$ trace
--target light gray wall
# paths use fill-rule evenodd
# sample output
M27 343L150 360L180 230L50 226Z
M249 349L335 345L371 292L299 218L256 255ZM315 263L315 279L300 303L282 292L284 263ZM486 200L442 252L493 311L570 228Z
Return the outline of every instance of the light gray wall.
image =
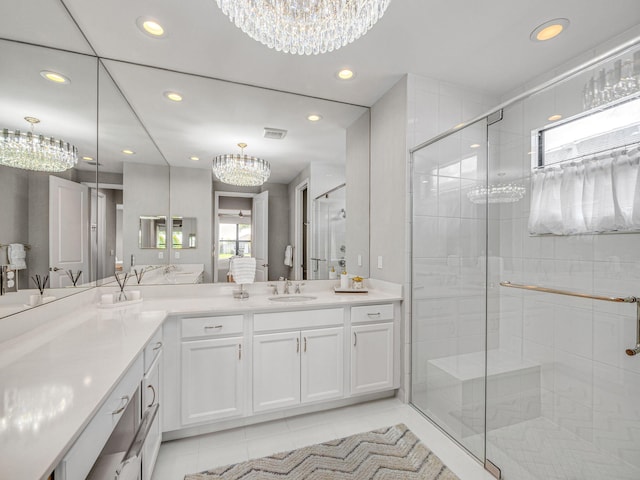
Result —
M371 148L370 249L370 277L392 282L405 283L405 265L408 249L405 227L407 148L407 77L405 76L390 89L371 109ZM382 268L377 268L379 255L382 257Z
M196 249L170 249L171 257L169 262L175 264L204 264L204 282L211 282L213 278L212 251L212 233L213 217L211 200L212 196L212 184L210 171L190 168L171 167L171 190L170 194L171 216L196 218L197 224ZM176 253L180 254L180 258L176 258Z
M124 163L123 170L123 183L124 187L123 196L123 239L124 248L123 269L128 272L130 267L131 253L135 256L135 265L154 264L165 264L169 262L169 250L145 249L139 249L138 244L139 219L140 215L169 215L169 167L160 165L149 165L133 163ZM164 254L161 260L158 255L159 251Z
M0 165L0 244L20 243L29 244L29 178L28 171ZM28 281L27 271L19 271L18 286L25 289ZM0 265L8 264L7 247L1 247L0 252ZM27 254L27 265L30 266L32 254L30 250Z
M282 276L287 278L291 278L290 267L284 266L284 253L285 249L288 244L289 234L289 209L288 186L283 184L271 184L268 189L269 191L269 247L269 280L276 280Z
M370 122L370 111L367 111L347 129L347 137L346 141L347 155L345 168L346 184L346 210L347 214L346 231L346 242L347 248L346 257L348 273L369 278L369 244L370 240L369 231L369 180L370 138L369 134ZM358 265L358 258L360 254L362 265Z

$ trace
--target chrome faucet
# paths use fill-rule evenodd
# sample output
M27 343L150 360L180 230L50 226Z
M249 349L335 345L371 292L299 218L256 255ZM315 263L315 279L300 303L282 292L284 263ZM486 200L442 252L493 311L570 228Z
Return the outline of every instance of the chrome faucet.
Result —
M303 286L306 284L304 283L299 283L295 284L295 294L301 294L301 286Z
M273 288L273 292L272 293L273 295L277 295L279 294L278 289L278 285L276 284L268 284L268 286Z
M283 293L286 295L288 295L290 294L290 290L289 289L292 284L291 280L285 279L284 289Z

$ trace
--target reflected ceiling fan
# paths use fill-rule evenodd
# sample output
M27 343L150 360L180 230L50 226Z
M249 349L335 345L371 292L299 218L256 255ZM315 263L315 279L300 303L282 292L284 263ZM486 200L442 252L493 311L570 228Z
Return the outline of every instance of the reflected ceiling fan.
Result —
M238 217L243 218L245 217L250 218L251 216L251 210L243 210L241 209L237 211L235 210L231 210L225 209L223 210L219 210L218 216L221 217Z

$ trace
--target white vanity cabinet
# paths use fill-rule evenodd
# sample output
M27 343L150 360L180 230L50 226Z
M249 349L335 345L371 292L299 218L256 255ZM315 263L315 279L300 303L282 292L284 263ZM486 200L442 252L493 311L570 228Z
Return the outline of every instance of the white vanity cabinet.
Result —
M352 307L351 312L351 361L350 384L351 395L355 395L390 389L394 388L396 348L394 350L394 304L377 305Z
M186 425L241 416L244 412L244 389L245 379L243 373L244 354L243 349L243 315L230 315L232 316L181 318L182 339L181 346L181 424Z
M344 309L334 309L258 314L254 315L254 331L259 332L296 326L309 327L324 327L273 333L256 333L253 338L253 411L258 412L324 400L342 398L344 393L343 333Z
M141 410L143 413L151 409L157 404L160 410L162 404L160 383L161 379L162 353L162 329L160 329L148 344L144 351L144 362L145 372L142 381L142 401ZM162 415L158 412L153 421L145 442L142 449L142 480L151 480L152 475L159 451L162 438L162 427L161 423Z
M257 412L284 407L298 405L300 401L300 331L255 335L253 339L253 410Z

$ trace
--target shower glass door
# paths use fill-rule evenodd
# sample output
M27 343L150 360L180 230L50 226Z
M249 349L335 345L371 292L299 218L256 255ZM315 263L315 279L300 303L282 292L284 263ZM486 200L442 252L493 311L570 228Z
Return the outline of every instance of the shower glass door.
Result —
M635 52L628 52L571 77L503 110L503 120L489 126L489 183L509 192L500 203L489 203L488 241L495 253L489 256L487 276L488 324L495 325L499 335L487 352L486 409L486 459L499 467L505 480L639 480L640 476L640 356L626 356L625 350L636 343L636 305L513 288L513 284L550 288L583 294L617 297L639 296L640 234L636 231L605 234L587 229L599 230L606 219L607 205L614 210L624 205L623 214L640 215L637 203L620 201L623 186L632 181L630 192L640 193L639 159L640 119L635 114L627 120L619 113L602 122L598 113L628 101L615 83ZM550 141L538 148L541 129L558 131L562 125L568 133L563 145L555 149ZM532 201L531 189L533 172L545 179ZM572 233L578 220L586 222L587 233ZM601 96L595 105L592 88ZM578 197L568 195L578 189L582 192ZM597 90L600 78L606 90ZM540 233L545 228L558 233Z
M328 279L332 268L338 276L345 267L346 245L346 187L343 185L314 199L314 223L311 262L311 279L317 280Z
M487 163L486 121L481 121L463 129L414 153L412 166L413 220L412 253L412 403L478 459L484 459L485 405L485 361L487 340L491 345L497 336L492 330L487 338L487 317L486 275L487 259L493 255L487 244L487 206L481 202L486 189Z

